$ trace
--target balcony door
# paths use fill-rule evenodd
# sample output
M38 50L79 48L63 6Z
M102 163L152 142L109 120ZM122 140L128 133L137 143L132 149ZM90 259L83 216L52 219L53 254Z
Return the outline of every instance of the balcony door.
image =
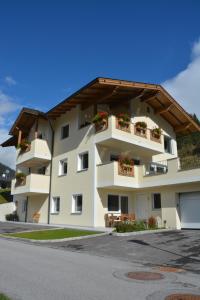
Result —
M121 206L121 214L128 214L128 196L120 196Z

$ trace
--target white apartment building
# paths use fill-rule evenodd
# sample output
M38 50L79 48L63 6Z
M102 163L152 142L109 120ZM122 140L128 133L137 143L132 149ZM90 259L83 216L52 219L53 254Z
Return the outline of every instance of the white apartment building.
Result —
M109 213L117 215L131 213L135 214L136 219L147 219L152 216L156 217L160 226L165 226L169 228L200 228L200 165L190 162L189 166L181 163L178 157L176 138L177 134L184 134L200 130L198 126L191 117L166 91L162 86L128 81L103 78L97 78L63 101L46 113L26 108L22 109L10 131L11 138L3 143L3 147L16 146L16 179L12 181L12 193L17 204L17 211L20 221L97 227L105 227L105 215Z

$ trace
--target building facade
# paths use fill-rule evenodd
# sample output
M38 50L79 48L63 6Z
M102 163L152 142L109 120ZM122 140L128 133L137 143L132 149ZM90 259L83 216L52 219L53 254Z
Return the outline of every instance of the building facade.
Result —
M176 138L177 134L183 134L200 130L199 126L195 122L171 96L159 85L148 84L102 78L97 78L46 113L24 108L13 125L10 132L12 137L1 146L16 146L16 178L12 182L12 193L16 202L18 214L21 221L58 224L99 227L105 227L105 215L135 214L137 220L146 219L152 216L156 217L159 226L171 228L200 228L200 216L197 211L200 207L200 169L196 163L185 165L178 159Z

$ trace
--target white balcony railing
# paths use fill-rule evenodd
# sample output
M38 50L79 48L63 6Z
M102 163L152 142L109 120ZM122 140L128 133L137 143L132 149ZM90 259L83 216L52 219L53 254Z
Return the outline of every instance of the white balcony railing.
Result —
M23 151L20 149L17 150L17 154L16 163L17 165L22 164L27 164L31 162L32 161L40 163L41 162L47 162L51 160L51 153L50 149L46 140L38 139L34 139L36 140L33 140L27 150Z
M24 179L24 180L19 181L15 179L13 180L12 181L11 189L11 193L12 195L16 195L23 194L21 195L37 194L48 194L49 192L49 190L50 176L38 174L28 174Z

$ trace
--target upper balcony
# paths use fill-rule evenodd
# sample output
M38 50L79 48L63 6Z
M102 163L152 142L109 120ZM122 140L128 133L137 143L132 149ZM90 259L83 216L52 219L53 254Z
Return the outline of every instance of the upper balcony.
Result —
M46 140L38 139L34 139L31 143L24 146L23 148L17 149L17 152L16 165L22 165L26 167L30 167L38 165L43 164L50 161L51 159L51 152L49 148L48 144Z
M49 192L50 176L38 174L33 174L33 173L26 176L12 180L11 190L11 194L14 195L22 195L26 196L34 194L48 194Z
M158 135L154 134L153 129L140 127L135 124L128 122L122 126L119 121L115 116L111 115L103 124L95 124L95 129L96 133L95 138L95 142L109 147L110 146L114 147L117 146L123 148L129 147L130 150L141 152L142 151L148 152L149 156L159 154L164 152L164 138L162 134Z
M130 165L121 165L120 162L116 161L105 164L97 165L97 188L114 188L137 189L170 185L189 183L194 182L200 182L200 161L193 164L187 165L184 163L181 167L180 160L177 158L161 162L152 162L148 164L136 166Z

